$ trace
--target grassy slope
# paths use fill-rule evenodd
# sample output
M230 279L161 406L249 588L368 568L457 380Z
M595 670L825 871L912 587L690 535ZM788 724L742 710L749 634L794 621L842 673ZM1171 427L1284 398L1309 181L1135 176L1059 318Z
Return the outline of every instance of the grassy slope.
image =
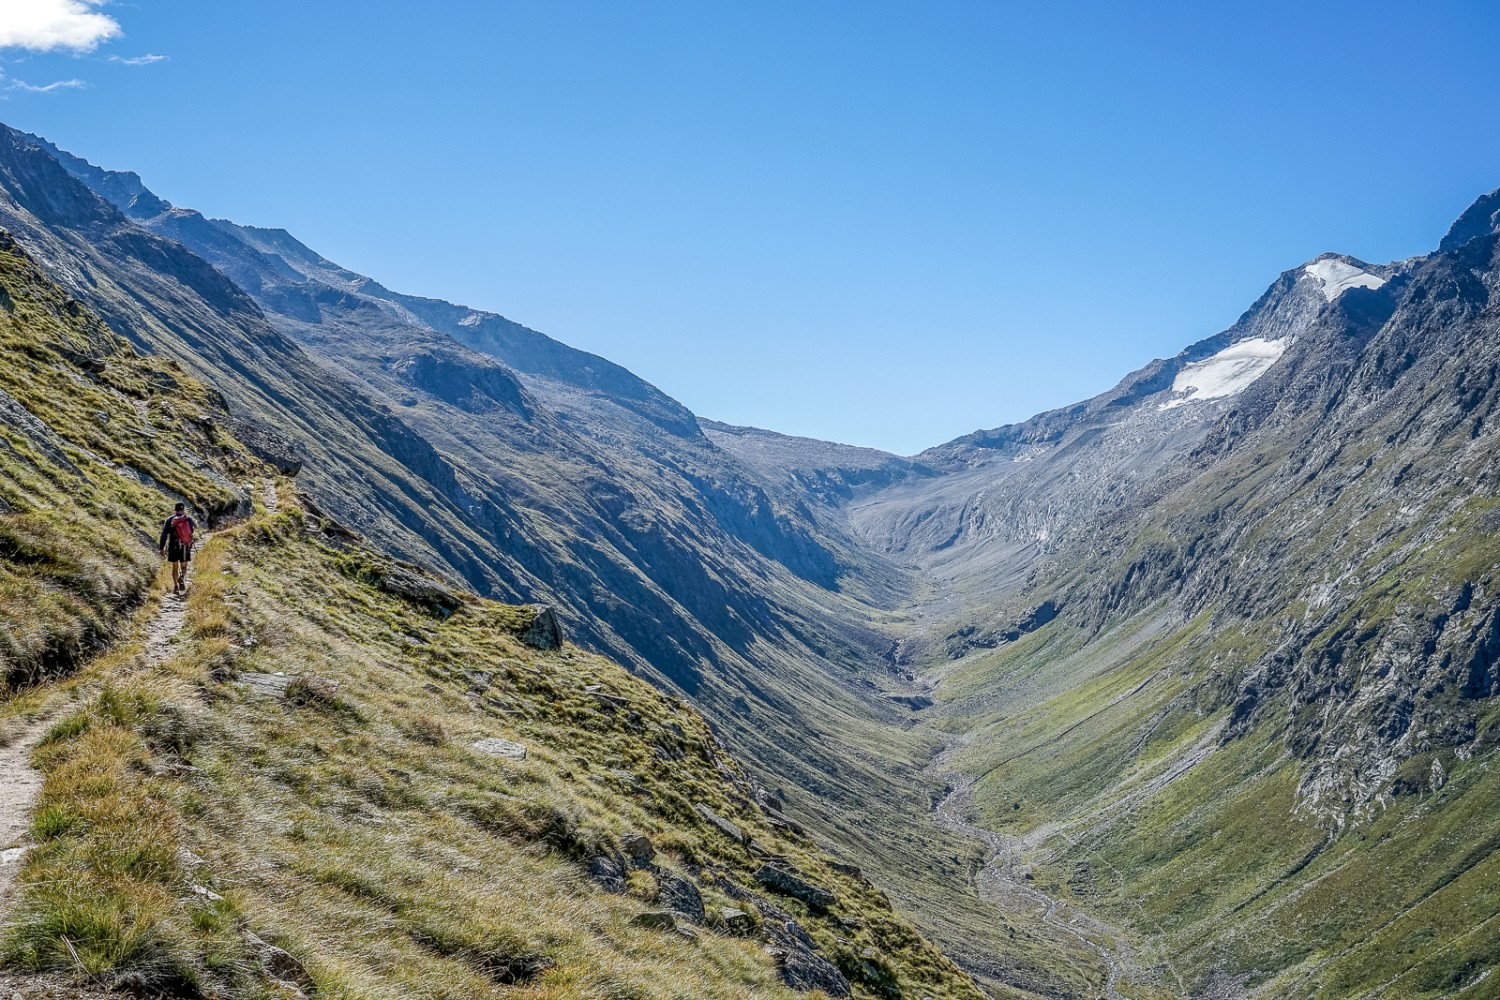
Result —
M774 896L857 983L859 996L978 997L970 981L896 916L878 890L839 870L811 843L777 834L744 799L744 776L696 715L604 659L575 650L538 654L514 638L526 612L477 600L447 621L372 586L381 557L367 550L337 551L304 532L294 500L217 535L199 555L183 638L163 663L145 657L144 625L157 610L146 591L157 574L149 530L170 496L183 495L200 508L229 510L243 501L233 481L266 475L220 428L224 414L213 392L158 357L144 358L56 290L9 242L0 247L0 389L15 401L0 424L0 603L10 691L0 712L11 735L32 719L52 720L35 760L46 778L4 951L16 968L81 970L100 982L130 970L161 989L249 997L273 995L241 933L248 926L301 955L325 996L788 996L760 942L710 931L694 943L628 923L655 903L656 874L638 869L625 896L603 894L584 875L584 862L630 829L648 833L659 848L658 869L682 872L702 884L712 923L719 904L759 890L749 875L761 862L700 820L690 805L705 802L839 895L830 916ZM318 674L339 688L304 687L301 699L257 698L236 679L243 670ZM496 733L525 741L533 749L526 763L501 762L468 748L475 738ZM535 957L555 964L522 986L501 986ZM597 682L630 704L609 710L583 689Z
M169 360L143 357L48 282L5 234L0 233L0 621L0 671L12 685L65 668L82 656L108 642L120 617L137 603L155 571L154 538L141 542L170 510L170 497L183 497L200 512L224 511L240 503L229 477L251 467L238 445L215 426L223 414L211 391L189 379ZM90 372L80 361L102 361L102 371Z
M840 902L826 918L777 898L842 966L876 986L886 972L910 995L976 997L962 975L893 914L879 892L831 868L817 848L769 829L721 773L738 774L698 717L606 660L574 650L539 654L513 635L524 613L478 601L446 621L363 582L367 554L340 554L302 533L296 510L220 534L205 551L190 599L188 639L167 663L120 679L119 658L77 687L82 705L58 724L38 757L48 776L35 833L42 842L22 874L26 894L8 945L13 959L39 967L70 962L56 940L63 923L74 929L73 944L94 969L145 968L164 983L175 975L241 995L256 995L234 928L247 924L303 957L326 997L485 997L516 956L544 956L557 965L511 995L547 997L787 996L759 942L712 933L695 942L629 926L630 919L652 906L655 877L637 870L627 896L607 896L585 878L582 864L631 829L647 833L661 852L659 866L697 879L712 913L739 893L759 892L749 874L760 862L697 818L691 803L705 802L838 894ZM256 696L233 679L243 670L316 675L338 683L337 695L304 702ZM525 763L503 762L470 749L471 741L491 734L519 740L533 750ZM95 893L57 892L60 875L81 870L99 883ZM628 708L605 709L583 688L596 683L630 701ZM186 891L196 878L227 897L211 904ZM201 866L182 861L179 845L205 860ZM128 928L110 916L127 910L136 914Z

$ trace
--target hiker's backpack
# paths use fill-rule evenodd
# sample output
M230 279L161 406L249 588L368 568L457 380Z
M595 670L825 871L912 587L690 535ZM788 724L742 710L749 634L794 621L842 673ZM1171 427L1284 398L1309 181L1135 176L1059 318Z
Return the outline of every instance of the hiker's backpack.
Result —
M185 548L193 543L193 527L191 519L186 516L173 518L173 528L178 543Z

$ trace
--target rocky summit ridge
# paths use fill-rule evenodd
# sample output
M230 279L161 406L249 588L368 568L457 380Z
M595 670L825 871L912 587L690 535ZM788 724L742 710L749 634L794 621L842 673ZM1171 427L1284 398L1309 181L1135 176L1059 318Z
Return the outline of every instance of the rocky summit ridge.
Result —
M1493 823L1500 599L1496 464L1500 191L1477 200L1430 255L1382 265L1331 252L1284 271L1229 329L1137 370L1103 395L904 457L705 421L627 370L492 313L394 291L325 259L287 233L210 219L157 197L133 174L102 170L33 136L0 131L0 224L46 277L145 357L166 357L211 391L246 457L297 475L304 515L375 560L332 557L352 581L430 580L415 569L380 569L393 556L443 576L441 607L487 598L552 604L566 632L696 707L756 777L726 797L682 801L661 815L740 842L751 818L781 837L811 835L842 859L843 869L808 855L737 875L695 845L649 876L665 914L642 919L660 931L699 914L682 879L760 927L783 968L833 969L856 995L901 996L924 975L934 996L960 982L887 936L859 961L824 917L829 876L859 864L994 996L1479 996L1500 958L1484 928L1500 915ZM595 879L635 893L645 881L625 840L576 840ZM505 717L524 675L508 664L469 693ZM582 703L631 728L629 698L580 676ZM305 695L342 718L326 687ZM664 783L641 801L677 801Z

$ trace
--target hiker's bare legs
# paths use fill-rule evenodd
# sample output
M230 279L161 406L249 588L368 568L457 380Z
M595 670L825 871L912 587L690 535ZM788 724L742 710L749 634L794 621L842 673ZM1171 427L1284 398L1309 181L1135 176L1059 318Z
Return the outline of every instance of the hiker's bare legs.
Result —
M174 561L170 564L172 572L174 593L182 591L185 587L187 563Z

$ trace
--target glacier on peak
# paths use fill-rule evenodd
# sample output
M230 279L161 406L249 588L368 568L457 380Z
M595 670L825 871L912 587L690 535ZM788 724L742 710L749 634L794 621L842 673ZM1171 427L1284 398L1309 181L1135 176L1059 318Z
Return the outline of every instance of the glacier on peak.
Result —
M1326 300L1331 302L1345 291L1352 287L1380 288L1387 280L1337 258L1323 258L1306 265L1303 269L1304 273L1316 279Z
M1281 357L1289 343L1289 339L1272 340L1263 338L1250 338L1238 342L1203 360L1186 364L1175 376L1171 390L1175 397L1160 405L1159 409L1171 409L1189 402L1198 402L1238 394L1254 382Z

